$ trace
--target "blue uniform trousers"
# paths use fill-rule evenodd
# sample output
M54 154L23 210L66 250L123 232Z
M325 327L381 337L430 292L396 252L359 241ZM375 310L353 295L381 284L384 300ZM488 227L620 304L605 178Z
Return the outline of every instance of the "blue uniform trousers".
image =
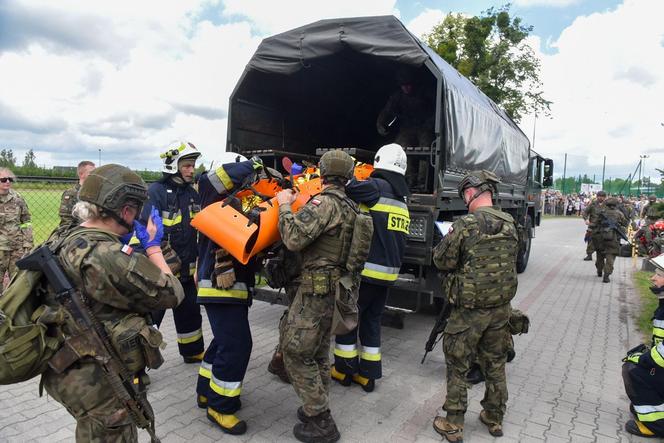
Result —
M381 337L381 318L387 298L388 287L362 281L359 291L358 305L359 309L359 324L357 328L347 334L336 336L334 352L336 370L341 373L350 375L357 374L370 379L377 379L382 377L381 353L380 349ZM357 340L358 336L358 328L360 342L362 347L361 352L358 352Z
M197 387L197 394L208 398L208 407L222 414L233 414L241 408L240 397L242 384L250 358L252 347L252 339L248 319L248 306L243 304L208 303L205 307L214 337L205 354L199 372Z
M202 317L200 311L200 307L197 303L197 290L193 279L189 279L185 281L181 281L185 295L183 300L173 311L174 320L177 334L177 340L179 352L182 356L194 356L203 352L205 348L202 330ZM165 314L164 310L153 312L152 317L155 325L160 326Z
M664 437L664 368L660 367L656 367L651 369L629 362L624 362L622 370L622 374L626 392L632 404L637 419L643 423L647 428L659 437Z

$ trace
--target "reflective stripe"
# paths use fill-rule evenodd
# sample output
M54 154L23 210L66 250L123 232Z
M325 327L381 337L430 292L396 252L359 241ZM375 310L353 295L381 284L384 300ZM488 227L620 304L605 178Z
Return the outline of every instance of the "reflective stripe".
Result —
M376 204L368 208L372 211L375 211L392 213L400 215L409 218L409 213L407 205L403 202L398 200L384 197L381 197Z
M19 225L19 226L21 229L31 227L32 225L32 223L31 222L28 222L24 223Z
M654 329L653 327L653 335L660 338L664 337L664 328L659 328L655 327Z
M354 344L349 345L336 343L335 342L334 355L343 358L354 358L358 356L357 346Z
M220 289L212 288L211 280L204 279L199 281L197 294L199 297L220 298L235 298L244 300L248 299L248 290L246 284L241 282L237 282L229 289Z
M189 275L192 276L194 276L196 273L196 263L192 262L193 263L190 263Z
M396 267L390 267L368 262L366 262L363 269L361 273L362 276L373 278L379 280L392 281L396 281L398 277L400 268Z
M213 171L208 174L208 178L210 183L219 194L232 189L233 188L233 184L231 179L222 166Z
M664 320L659 320L655 319L654 321L653 319L653 326L657 328L663 328L664 330Z
M651 351L651 356L656 364L661 367L664 367L664 359L661 354L661 351L664 350L664 345L660 342L657 346L652 348Z
M381 361L381 356L380 347L370 347L364 346L363 351L361 355L361 359L369 361Z
M634 405L634 408L637 413L638 419L643 422L651 422L659 420L664 418L664 403L659 405Z
M210 388L214 390L217 394L228 397L236 397L240 395L241 391L242 382L225 382L218 379L212 374L210 381Z
M192 332L180 334L179 332L177 335L177 342L181 344L187 344L195 342L201 339L203 335L202 334L202 329L198 329Z
M169 217L171 215L169 211L162 211L162 222L164 226L168 226L169 227L178 224L182 222L182 218L181 211L178 210L178 212Z
M212 376L211 372L212 368L212 364L202 361L199 370L199 375L206 378L210 379Z

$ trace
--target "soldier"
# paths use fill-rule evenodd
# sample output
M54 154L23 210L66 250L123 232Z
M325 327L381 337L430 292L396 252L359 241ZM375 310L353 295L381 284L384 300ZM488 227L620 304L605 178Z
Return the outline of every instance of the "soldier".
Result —
M585 209L583 213L584 222L588 226L586 234L587 244L585 261L592 261L592 254L595 249L592 240L592 231L597 221L598 213L601 208L606 197L606 193L603 191L598 191L596 195L596 199L591 202Z
M242 390L242 385L251 354L252 340L248 317L248 309L252 302L252 294L255 281L256 263L252 258L246 266L240 263L202 233L199 238L199 261L197 273L198 283L197 303L204 304L214 338L206 350L200 367L197 388L197 403L200 408L207 409L207 417L225 433L237 435L246 433L247 423L235 416L241 407L240 397ZM249 160L235 153L224 152L216 169L202 174L199 181L199 191L203 208L223 200L249 176L263 166L258 157ZM237 209L239 202L235 199L231 204Z
M658 306L653 315L653 325L651 342L649 348L644 345L638 346L630 351L624 361L622 373L626 393L630 400L630 411L633 417L625 425L625 431L638 436L650 438L655 437L664 438L664 416L661 411L664 404L664 262L664 254L650 260L655 268L655 273L650 279L653 285L650 289L655 296L659 299Z
M339 440L340 434L329 410L329 386L330 378L329 347L336 290L338 281L345 269L356 214L354 204L346 195L344 187L353 174L354 160L342 150L327 151L321 158L319 164L323 186L321 194L313 198L295 215L291 210L291 203L297 198L293 190L283 190L276 195L279 205L279 229L284 245L292 251L302 251L302 272L298 279L299 287L287 315L280 323L281 348L286 368L296 393L303 403L297 412L300 422L293 429L294 436L300 441L325 443Z
M498 176L484 169L466 174L458 185L459 194L468 207L470 213L456 220L442 240L434 250L433 258L437 268L449 274L446 279L449 301L453 307L443 337L443 348L447 365L447 396L443 408L447 413L446 417L438 416L434 419L433 428L450 442L461 441L463 437L464 415L467 409L467 390L469 386L466 377L474 358L478 359L486 380L480 421L487 426L491 436L503 436L502 423L508 397L505 367L509 331L508 322L511 310L510 302L517 290L516 259L518 247L518 235L513 218L492 204L492 195L497 193Z
M92 172L81 188L79 195L80 200L74 208L74 215L85 222L69 231L58 254L63 269L73 284L81 290L90 309L101 323L112 329L109 333L113 342L115 327L124 319L135 318L137 314L144 316L156 309L174 308L184 297L181 285L168 268L160 249L161 224L158 216L151 220L147 228L135 222L147 197L147 187L139 176L123 166L111 164L99 168ZM84 356L60 373L49 368L43 375L42 381L48 394L64 406L76 420L76 442L122 441L137 442L137 430L128 412L117 398L94 358ZM137 253L121 242L120 236L125 236L135 229L147 256ZM152 338L158 338L152 345L157 346L162 342L159 332L149 327L143 318L141 323L133 333L150 333ZM55 309L59 305L52 292L46 295L46 303ZM145 366L143 361L133 371L141 372ZM120 349L115 350L122 357L131 357ZM72 333L65 324L63 328L66 335ZM149 345L137 344L145 350ZM151 348L151 352L158 352L158 348ZM135 365L137 361L125 361Z
M0 168L0 214L2 222L0 226L0 279L2 279L2 286L4 291L4 277L6 272L10 281L16 270L15 262L31 249L33 245L33 237L31 217L27 204L21 195L12 189L12 183L17 179L12 171L6 168Z
M81 161L77 167L77 173L79 180L77 184L70 188L64 191L61 198L61 202L59 210L60 220L59 227L70 225L78 225L82 220L74 220L72 213L72 209L79 199L78 195L81 187L89 175L95 168L95 164L90 161Z
M657 218L654 210L654 206L657 200L656 195L653 194L648 197L648 203L643 206L640 214L640 218L644 219L647 225L648 224L652 223L658 219Z
M334 352L335 360L331 373L333 379L348 387L352 381L361 385L367 393L374 390L376 380L382 377L381 350L381 318L386 302L389 288L397 281L405 249L406 237L409 231L410 219L406 199L410 193L405 178L407 163L407 157L401 146L393 143L382 147L376 152L374 163L374 171L369 179L364 181L352 180L346 187L346 192L351 199L367 207L373 220L374 231L368 258L362 271L362 282L360 286L358 303L360 312L359 333L362 351L359 355L357 346L358 328L346 334L336 336Z
M179 266L175 266L175 273L185 290L185 299L173 312L179 352L185 363L201 363L205 349L202 328L202 319L199 306L196 302L195 270L197 257L197 232L190 224L191 220L200 210L200 201L198 192L192 187L196 160L201 154L192 143L182 142L169 148L161 157L164 162L162 169L162 179L151 184L148 191L148 201L143 209L141 220L146 221L154 207L161 216L164 227L164 248L172 249L178 258ZM161 325L165 312L164 310L153 313L153 319L157 327Z
M628 225L628 221L622 212L617 208L618 204L618 198L611 197L605 200L605 205L598 212L595 223L593 228L592 239L597 254L596 263L597 277L603 277L603 283L610 283L609 275L612 275L615 258L619 253L620 241L615 228L625 229Z

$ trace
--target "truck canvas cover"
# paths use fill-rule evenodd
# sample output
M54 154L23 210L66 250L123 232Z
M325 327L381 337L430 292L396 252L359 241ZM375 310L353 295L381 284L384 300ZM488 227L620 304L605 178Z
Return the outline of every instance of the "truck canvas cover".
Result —
M232 150L265 147L286 147L304 152L312 152L312 146L359 147L375 151L385 141L376 134L375 125L376 116L391 93L398 87L394 79L395 70L404 65L426 72L437 97L436 131L443 145L445 169L462 171L482 168L494 171L507 183L526 183L530 142L516 124L494 103L475 86L407 30L399 20L392 16L380 16L323 20L264 39L249 62L231 97L229 116L228 145Z

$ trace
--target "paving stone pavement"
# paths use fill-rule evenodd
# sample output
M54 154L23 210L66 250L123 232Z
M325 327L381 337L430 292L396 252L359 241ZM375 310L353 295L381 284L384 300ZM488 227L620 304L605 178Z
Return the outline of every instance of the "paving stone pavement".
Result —
M531 328L528 334L515 338L517 358L507 366L509 397L502 439L493 439L478 419L484 385L475 386L470 393L464 440L471 442L500 441L597 442L640 441L622 431L629 414L620 372L625 351L640 341L632 318L637 308L631 277L633 267L631 259L618 258L611 284L602 284L591 262L584 262L583 223L580 219L546 219L537 231L528 268L519 278L519 290L513 304L531 317ZM297 420L295 412L299 402L291 388L267 372L266 368L277 340L277 323L284 307L255 301L250 313L254 346L242 394L243 409L237 414L248 422L248 433L238 437L224 435L206 419L205 412L196 407L194 392L198 366L184 364L178 356L171 313L165 317L163 331L170 344L165 352L166 363L160 369L149 373L153 382L148 395L157 416L157 432L164 442L197 441L234 441L269 442L294 441L291 431ZM434 319L431 315L413 314L407 316L404 330L383 328L384 376L373 393L365 394L357 384L347 388L333 383L331 390L331 408L345 442L439 442L442 438L431 428L432 418L439 412L445 396L445 364L440 346L420 365L423 347ZM47 396L39 398L37 379L20 384L0 387L0 441L73 441L75 423L62 406ZM149 441L146 433L139 431L140 441ZM205 321L205 336L209 339L212 333Z

